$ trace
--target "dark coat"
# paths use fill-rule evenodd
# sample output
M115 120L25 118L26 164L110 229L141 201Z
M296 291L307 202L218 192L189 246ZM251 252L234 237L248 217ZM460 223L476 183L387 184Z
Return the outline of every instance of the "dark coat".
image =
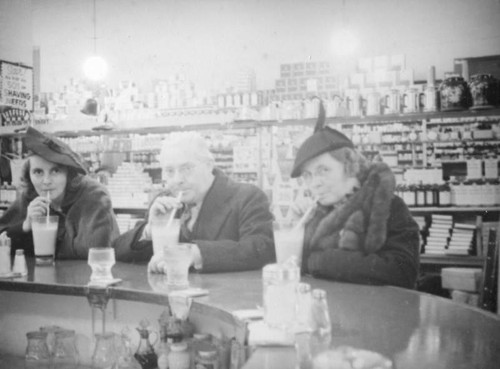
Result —
M358 176L362 186L342 204L335 207L318 207L306 225L305 234L303 266L304 272L320 277L348 282L366 284L385 284L411 288L415 287L419 264L419 227L412 217L405 203L393 193L395 182L391 171L384 163L377 163L371 165Z
M110 246L113 239L119 236L119 230L113 210L110 197L106 188L96 181L88 177L82 177L80 183L74 187L68 188L61 206L61 212L51 209L51 215L59 215L59 223L56 250L56 259L87 259L89 247L103 247ZM0 233L6 230L12 242L12 253L17 249L24 249L26 254L31 257L34 253L32 233L22 231L22 224L26 217L27 207L34 198L28 198L23 193L9 208L0 219Z
M223 272L259 269L269 263L275 262L275 254L273 242L272 223L273 219L267 197L258 187L249 184L237 183L232 180L217 170L215 174L215 180L205 197L191 233L191 241L197 244L200 250L203 262L202 272ZM139 241L148 220L140 223L133 229L121 235L114 243L117 259L123 261L149 261L153 253L151 241L144 240Z

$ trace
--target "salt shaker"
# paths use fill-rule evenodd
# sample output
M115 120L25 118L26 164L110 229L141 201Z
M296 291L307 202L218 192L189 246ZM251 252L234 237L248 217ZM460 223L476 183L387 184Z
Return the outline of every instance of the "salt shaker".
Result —
M11 249L10 245L11 245L9 236L8 238L5 233L1 233L3 234L0 234L0 275L5 275L11 273Z
M76 345L75 339L76 339L74 330L60 330L55 332L54 352L53 355L54 368L69 369L76 369L78 365L79 359L78 351Z
M168 367L171 369L189 369L191 365L191 359L189 351L187 345L184 341L179 343L173 343L170 348L170 351L168 355Z
M47 332L39 331L33 331L26 334L28 343L27 344L25 355L25 364L26 368L48 368L50 364L50 355L49 350L47 344Z
M18 275L24 276L28 274L26 259L24 254L24 250L20 249L16 250L13 266L13 273L20 274Z
M268 264L263 269L263 293L264 321L268 326L285 330L293 328L296 318L297 296L297 289L300 279L300 268L293 263L285 264Z
M312 334L311 338L314 351L318 352L329 348L331 340L331 323L327 300L326 297L326 291L321 289L314 289L312 293L311 318L312 316Z
M311 308L312 304L312 297L311 288L310 284L306 283L299 283L297 290L297 315L296 324L297 322L296 332L304 332L311 331L312 325L313 325L312 320Z
M326 291L321 289L314 289L312 292L312 305L311 309L313 320L313 331L318 334L322 336L329 335L331 334L331 324L329 312L328 305L326 297Z

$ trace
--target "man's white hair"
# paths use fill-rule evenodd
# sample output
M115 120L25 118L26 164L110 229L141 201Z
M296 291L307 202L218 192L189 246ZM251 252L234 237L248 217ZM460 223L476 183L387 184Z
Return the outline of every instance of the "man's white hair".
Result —
M192 155L199 160L213 164L215 160L213 155L210 151L207 141L198 133L194 131L187 131L185 132L172 132L163 140L159 160L162 166L167 162L171 156L173 151L181 151L187 154Z

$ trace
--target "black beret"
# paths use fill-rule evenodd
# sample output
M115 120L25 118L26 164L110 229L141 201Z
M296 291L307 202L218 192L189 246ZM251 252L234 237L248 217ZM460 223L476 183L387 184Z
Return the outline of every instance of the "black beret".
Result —
M302 167L309 160L324 153L346 147L354 148L352 141L342 133L327 126L318 130L303 142L298 151L296 156L291 176L293 178L299 177L301 173Z
M45 133L43 133L31 127L28 127L24 139L24 144L27 149L33 153L43 158L48 161L76 169L78 173L86 174L87 172L86 167L81 157L75 152L65 143L60 140Z

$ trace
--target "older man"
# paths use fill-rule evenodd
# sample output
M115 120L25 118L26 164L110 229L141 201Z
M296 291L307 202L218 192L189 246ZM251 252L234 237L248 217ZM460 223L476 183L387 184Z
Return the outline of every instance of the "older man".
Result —
M191 242L195 244L192 263L195 268L202 272L220 272L258 269L275 260L272 229L272 215L267 197L257 186L234 182L215 167L213 157L205 140L199 135L193 132L173 133L164 141L160 157L164 178L167 183L167 191L156 197L149 208L147 219L115 240L114 244L118 261L150 261L149 268L153 271L162 272L161 261L154 259L151 238L151 225L153 221L177 209L185 223L179 239L182 242Z

